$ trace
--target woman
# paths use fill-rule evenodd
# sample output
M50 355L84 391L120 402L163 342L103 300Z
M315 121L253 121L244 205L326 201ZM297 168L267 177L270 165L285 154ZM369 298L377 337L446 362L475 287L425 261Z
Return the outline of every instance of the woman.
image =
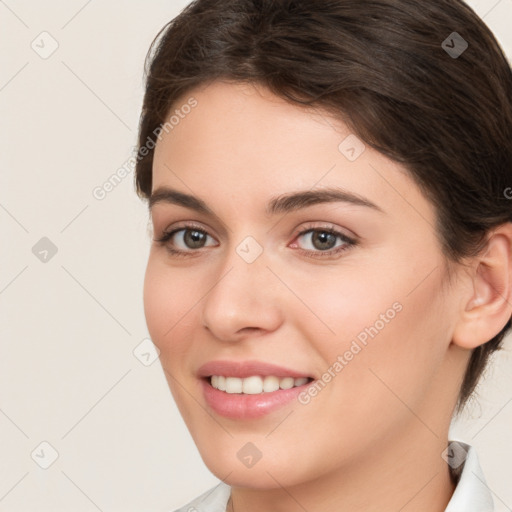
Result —
M512 322L512 205L508 191L512 183L512 73L495 37L471 9L458 0L331 0L196 0L162 30L148 55L147 83L141 119L136 182L140 195L149 201L154 237L146 273L144 298L147 323L174 398L207 467L223 482L180 510L221 511L486 511L494 508L473 448L465 443L448 441L449 424L471 395L491 353L498 349Z

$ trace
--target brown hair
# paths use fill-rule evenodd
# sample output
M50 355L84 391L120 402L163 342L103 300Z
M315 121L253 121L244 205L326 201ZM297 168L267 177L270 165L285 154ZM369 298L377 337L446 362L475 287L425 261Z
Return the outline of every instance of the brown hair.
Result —
M136 177L137 192L146 199L151 194L154 136L159 136L166 118L179 99L196 87L217 80L230 80L263 84L275 94L295 104L319 107L341 118L364 142L404 166L436 210L438 235L447 261L460 262L466 257L477 255L484 248L490 228L512 221L512 205L505 192L512 184L512 72L503 52L490 30L466 4L456 0L195 0L156 35L146 58L146 88L140 122ZM473 392L491 354L498 349L511 325L510 318L502 331L491 340L473 350L460 390L457 406L458 414Z

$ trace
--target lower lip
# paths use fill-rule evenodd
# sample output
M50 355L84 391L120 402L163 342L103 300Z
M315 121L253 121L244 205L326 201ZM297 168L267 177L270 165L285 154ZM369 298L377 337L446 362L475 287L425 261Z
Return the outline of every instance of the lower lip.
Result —
M204 397L207 403L213 411L222 416L235 419L252 419L259 418L272 412L290 403L307 387L312 383L310 382L303 385L284 390L280 389L272 392L267 392L259 394L232 394L221 391L211 386L209 379L201 379Z

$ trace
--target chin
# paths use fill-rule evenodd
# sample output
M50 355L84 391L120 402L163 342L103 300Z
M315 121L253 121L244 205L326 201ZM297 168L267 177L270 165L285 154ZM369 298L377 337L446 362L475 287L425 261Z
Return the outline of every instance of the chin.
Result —
M306 475L301 476L291 472L297 466L292 462L288 463L270 460L263 457L251 467L247 467L237 459L229 455L229 452L222 450L222 453L217 453L210 450L208 454L200 453L203 461L212 474L229 485L236 487L240 487L258 490L273 489L297 485L302 483L307 479Z

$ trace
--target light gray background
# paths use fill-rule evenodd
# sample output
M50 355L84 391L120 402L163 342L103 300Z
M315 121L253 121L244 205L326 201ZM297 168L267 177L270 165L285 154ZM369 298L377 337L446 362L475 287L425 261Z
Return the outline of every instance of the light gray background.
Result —
M143 57L158 30L187 4L186 0L135 2L49 0L44 2L0 0L0 166L0 234L1 240L0 293L0 511L172 511L218 481L203 464L173 402L158 360L147 367L146 348L135 349L148 336L143 315L142 284L149 244L147 207L134 194L132 172L101 201L92 192L128 161L136 142L138 117L142 99ZM512 509L512 440L512 363L510 339L506 350L496 359L481 390L481 401L453 426L452 436L475 445L499 512ZM480 0L469 2L494 31L508 55L512 56L512 0ZM49 238L59 251L53 256L39 247L37 258L31 249L43 237ZM51 449L39 443L46 441L58 452L58 459L46 470L39 466L51 461ZM59 48L47 57L54 44Z

